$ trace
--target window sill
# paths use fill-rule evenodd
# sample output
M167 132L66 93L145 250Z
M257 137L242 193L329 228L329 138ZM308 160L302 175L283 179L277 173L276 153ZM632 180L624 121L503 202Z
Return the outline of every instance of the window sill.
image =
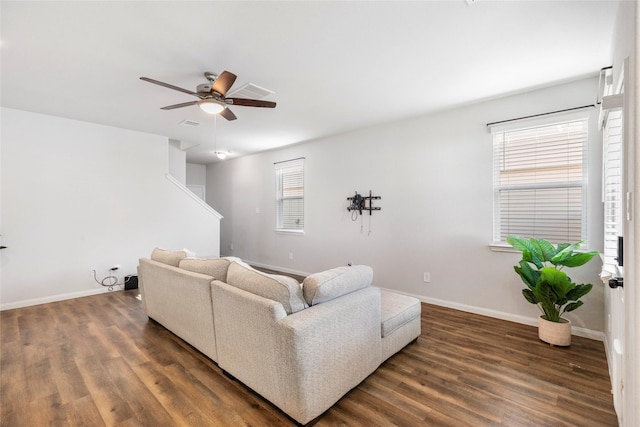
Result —
M492 243L488 245L490 249L495 252L520 253L522 253L518 250L514 249L511 245L503 243ZM575 250L575 253L580 253L587 252L591 251L587 248L583 248Z
M304 230L299 230L279 229L275 229L275 232L279 234L284 234L299 235L303 235L305 234Z
M518 253L520 253L521 252L515 249L511 246L512 245L501 243L493 243L489 245L490 250L496 252Z

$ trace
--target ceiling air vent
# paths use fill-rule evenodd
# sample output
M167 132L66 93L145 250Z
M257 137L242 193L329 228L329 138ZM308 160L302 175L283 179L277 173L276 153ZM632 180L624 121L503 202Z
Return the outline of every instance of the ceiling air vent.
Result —
M274 91L269 90L265 88L258 86L252 83L248 83L225 95L228 97L246 98L253 99L258 99L274 94Z
M200 123L195 121L189 120L184 120L180 122L179 121L179 125L183 126L196 127L200 125Z

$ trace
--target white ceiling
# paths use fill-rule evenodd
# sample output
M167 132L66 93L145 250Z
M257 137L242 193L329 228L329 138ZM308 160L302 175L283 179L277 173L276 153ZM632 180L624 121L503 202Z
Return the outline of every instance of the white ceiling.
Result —
M187 161L205 163L213 162L214 120L194 106L168 111L159 108L197 98L139 80L142 75L191 90L206 80L202 73L228 70L239 76L232 89L251 82L276 92L265 99L278 102L275 110L237 106L232 108L238 119L231 122L218 118L217 148L242 155L423 114L555 82L592 75L611 63L612 35L618 1L498 1L478 0L470 6L465 0L415 1L221 2L217 1L61 2L1 1L1 106L153 133L197 145L187 151ZM195 128L178 125L185 119L202 123Z

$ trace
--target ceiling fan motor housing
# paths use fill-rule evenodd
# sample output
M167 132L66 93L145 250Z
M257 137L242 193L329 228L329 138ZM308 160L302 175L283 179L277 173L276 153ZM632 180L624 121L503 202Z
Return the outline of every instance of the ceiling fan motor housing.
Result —
M209 94L211 91L212 84L208 83L206 84L199 84L197 87L196 92L204 94Z

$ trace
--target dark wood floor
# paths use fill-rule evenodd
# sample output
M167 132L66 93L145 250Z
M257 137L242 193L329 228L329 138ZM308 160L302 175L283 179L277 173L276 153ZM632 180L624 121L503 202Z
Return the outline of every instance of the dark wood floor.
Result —
M281 411L240 383L226 377L214 363L156 323L147 320L135 291L117 292L1 312L0 372L1 426L289 426L293 424ZM316 426L616 426L604 349L601 342L575 337L570 348L551 348L538 340L535 328L444 308L423 304L422 333L418 340L384 363L377 371L344 397L321 417Z

